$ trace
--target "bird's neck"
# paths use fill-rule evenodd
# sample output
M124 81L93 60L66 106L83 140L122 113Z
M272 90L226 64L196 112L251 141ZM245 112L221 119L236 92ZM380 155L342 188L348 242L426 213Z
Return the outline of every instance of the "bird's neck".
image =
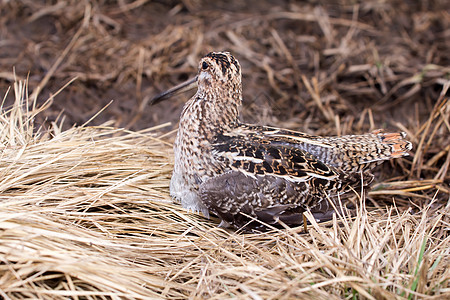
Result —
M188 131L200 139L205 139L209 140L213 139L216 134L232 130L238 124L239 112L242 97L240 91L234 90L230 92L214 93L207 93L201 90L198 90L195 96L190 99L186 104L183 110L180 120L180 127L184 131Z

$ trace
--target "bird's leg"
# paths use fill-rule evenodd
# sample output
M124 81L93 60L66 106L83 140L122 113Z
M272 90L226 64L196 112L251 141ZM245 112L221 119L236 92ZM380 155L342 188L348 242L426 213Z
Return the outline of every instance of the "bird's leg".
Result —
M308 232L307 221L307 219L304 213L302 213L303 221L303 225L305 233L306 232Z

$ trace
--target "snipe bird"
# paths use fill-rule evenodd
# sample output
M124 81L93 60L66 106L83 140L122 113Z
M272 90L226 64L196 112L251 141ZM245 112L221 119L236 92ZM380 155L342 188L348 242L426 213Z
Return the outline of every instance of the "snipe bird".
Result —
M211 52L201 59L196 77L169 90L153 99L155 103L197 85L197 93L184 105L174 146L175 163L170 185L171 197L180 201L184 208L209 216L209 210L219 216L222 221L221 225L231 225L238 227L248 224L252 220L259 220L267 224L273 224L281 221L288 225L303 224L302 214L308 209L318 221L329 219L334 211L332 202L345 197L355 185L369 184L372 178L370 170L381 161L407 156L412 147L410 142L406 141L404 133L385 133L378 131L362 135L349 135L337 137L322 137L274 127L245 124L239 121L239 110L242 100L241 68L239 63L229 52Z

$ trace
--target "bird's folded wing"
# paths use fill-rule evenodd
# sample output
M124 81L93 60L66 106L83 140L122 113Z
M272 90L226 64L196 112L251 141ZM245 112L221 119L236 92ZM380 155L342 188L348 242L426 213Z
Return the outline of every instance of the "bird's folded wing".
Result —
M230 165L233 170L240 171L250 176L263 175L270 175L283 178L290 181L297 182L305 182L314 179L322 179L324 184L328 181L335 181L339 175L337 171L333 168L320 161L310 154L286 142L278 143L260 137L256 135L241 134L227 135L218 135L212 145L213 151L218 159L223 161Z

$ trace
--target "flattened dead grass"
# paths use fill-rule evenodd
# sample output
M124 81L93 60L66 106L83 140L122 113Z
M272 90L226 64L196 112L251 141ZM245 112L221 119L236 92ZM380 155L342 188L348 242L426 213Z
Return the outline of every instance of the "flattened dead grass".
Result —
M0 139L2 150L0 165L0 294L6 299L38 298L49 299L112 299L123 298L136 299L165 298L174 299L195 298L289 299L297 298L332 299L352 298L356 299L441 298L449 296L450 216L448 202L437 200L448 196L448 190L440 191L441 177L424 181L402 181L381 183L371 194L394 199L393 205L366 208L362 199L359 203L358 214L354 219L336 218L327 224L318 224L308 215L311 225L307 234L300 228L275 229L267 233L252 234L229 231L216 227L218 222L185 211L177 204L171 203L168 188L172 165L171 144L155 128L134 132L108 126L76 126L64 131L60 130L60 122L54 122L50 128L34 128L34 117L43 110L28 98L24 82L16 81L14 88L16 103L11 109L3 109L0 119ZM414 199L421 196L429 200L426 205L414 207L406 198ZM428 198L422 192L429 191L435 196Z

